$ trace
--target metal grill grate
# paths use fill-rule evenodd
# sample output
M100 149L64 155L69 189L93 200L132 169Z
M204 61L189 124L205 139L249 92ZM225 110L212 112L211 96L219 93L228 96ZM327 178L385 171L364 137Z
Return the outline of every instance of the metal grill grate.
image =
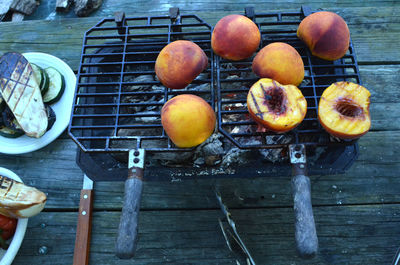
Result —
M248 116L246 101L248 91L252 84L259 80L252 72L251 66L254 56L245 60L237 62L228 61L216 56L216 73L218 104L218 114L219 130L236 145L241 148L281 148L293 143L322 146L333 145L353 144L355 141L341 141L333 140L323 129L319 123L317 117L318 103L323 91L331 84L338 81L349 81L360 84L360 77L355 53L351 40L349 50L342 59L332 62L321 60L311 55L307 47L298 38L296 34L298 25L305 16L312 13L309 9L302 8L301 12L291 12L256 14L252 8L246 8L246 15L256 23L261 33L261 48L273 42L284 42L293 46L299 53L303 60L305 68L305 79L299 87L308 102L307 114L303 122L295 129L278 138L276 133L257 132L257 125Z
M78 72L78 78L71 121L69 127L69 134L84 152L123 152L137 148L143 148L149 151L183 151L174 146L163 130L160 118L160 112L164 103L172 97L178 94L188 93L197 95L203 98L214 108L214 58L210 43L211 37L211 26L195 15L179 15L179 9L171 9L169 16L129 17L125 18L123 13L117 14L114 19L110 18L104 19L84 34L81 62ZM208 68L186 88L182 90L173 90L163 87L156 77L154 69L155 61L162 48L172 41L181 39L190 40L201 46L209 60Z

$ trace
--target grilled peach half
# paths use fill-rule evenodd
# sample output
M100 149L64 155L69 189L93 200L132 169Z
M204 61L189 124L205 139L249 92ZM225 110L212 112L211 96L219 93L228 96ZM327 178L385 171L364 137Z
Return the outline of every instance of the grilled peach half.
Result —
M335 82L325 90L320 98L318 110L318 119L327 132L336 137L343 139L353 139L358 138L367 133L371 126L371 122L369 109L370 101L370 92L363 86L350 82Z
M226 16L219 20L213 30L211 41L212 48L215 53L225 59L236 61L250 57L258 48L261 38L260 32L256 24L250 19L242 15L237 15L235 14Z
M268 45L261 49L254 58L252 65L252 69L255 74L261 78L270 78L284 85L291 84L297 86L301 83L304 77L304 66L302 58L295 48L288 44L280 42L276 42Z
M170 43L161 50L156 60L155 69L156 74L161 83L165 86L172 89L183 89L193 81L202 71L206 69L208 63L208 59L205 53L198 45L193 42L185 40L179 40Z
M247 106L251 117L259 124L271 131L279 133L283 133L291 130L302 122L307 112L307 102L300 90L295 85L282 85L278 82L267 78L263 78L256 82L250 89L247 98Z
M183 94L172 98L165 103L161 111L161 120L163 128L171 140L177 147L184 148L194 147L204 142L214 131L216 120L216 116L214 111L210 105L203 99L195 95L187 94Z
M349 28L343 18L333 12L321 11L312 14L303 19L298 28L297 35L308 47L314 56L331 61L336 60L344 56L349 47L350 35Z

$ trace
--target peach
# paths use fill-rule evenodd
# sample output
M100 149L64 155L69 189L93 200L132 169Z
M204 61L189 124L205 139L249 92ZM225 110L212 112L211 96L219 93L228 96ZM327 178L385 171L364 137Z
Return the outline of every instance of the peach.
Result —
M163 128L171 140L177 147L186 148L197 146L205 141L214 131L216 120L216 116L214 111L208 103L203 99L195 95L187 94L183 94L172 98L165 103L161 111L161 120Z
M156 60L155 69L156 74L161 83L165 86L172 89L182 89L191 83L202 71L206 69L208 62L208 58L202 49L196 44L190 41L184 40L179 40L171 43L164 47L159 54Z
M246 17L241 15L228 15L218 21L213 31L211 41L212 48L215 53L225 59L236 61L250 57L257 49L259 45L261 37L260 32L257 26L253 21Z
M343 139L353 139L358 138L367 133L371 126L371 121L369 109L370 103L370 92L363 86L350 82L341 81L333 84L324 90L319 102L318 113L318 118L321 124L327 132L336 137Z
M297 35L309 48L313 55L326 60L333 61L342 58L349 48L350 34L348 26L342 17L334 13L325 11L321 11L312 14L303 19L298 28Z
M291 84L297 86L301 83L304 77L304 66L303 61L299 53L293 47L288 44L280 42L275 42L266 46L258 52L253 61L252 66L253 72L258 76L262 78L270 78L275 80L284 85Z
M250 89L247 98L247 105L250 116L259 124L268 130L279 133L283 133L293 129L303 121L307 111L307 102L299 89L293 85L282 85L272 79L264 78L256 82Z

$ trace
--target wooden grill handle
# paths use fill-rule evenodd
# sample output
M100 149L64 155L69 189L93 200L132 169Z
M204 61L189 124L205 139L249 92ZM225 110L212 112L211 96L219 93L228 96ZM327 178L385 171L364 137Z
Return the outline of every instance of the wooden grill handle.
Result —
M124 259L128 259L134 256L136 247L136 243L138 231L138 220L141 198L143 187L143 180L139 178L134 177L128 178L125 182L125 192L124 196L122 212L119 227L118 236L116 244L116 254L118 258Z
M76 233L75 248L74 250L73 265L85 265L89 264L89 257L90 243L91 229L92 205L92 196L93 190L89 189L83 189L81 191L79 207L78 220Z
M311 258L317 254L318 248L318 241L314 219L311 201L311 186L309 177L302 175L295 175L292 179L292 189L294 200L295 226L295 238L298 252L301 257L306 258Z

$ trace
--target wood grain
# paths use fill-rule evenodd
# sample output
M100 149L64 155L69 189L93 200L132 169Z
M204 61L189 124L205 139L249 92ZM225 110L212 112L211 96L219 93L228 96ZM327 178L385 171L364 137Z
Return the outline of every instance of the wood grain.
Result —
M80 58L82 41L84 32L94 26L102 18L94 17L89 18L73 19L68 18L51 21L34 21L15 23L11 26L0 24L0 54L10 50L22 52L35 51L49 53L58 57L64 60L71 66L73 70L77 70ZM397 5L387 6L383 5L381 8L370 7L336 8L331 11L340 11L340 13L348 23L353 41L355 45L356 53L360 64L395 63L400 63L397 50L400 50L400 43L396 40L400 39L399 6ZM225 11L200 11L195 13L210 24L215 25L218 20L224 16L230 14L235 9L229 9ZM161 15L161 11L154 11L152 7L139 12L137 10L131 13L126 12L131 16L136 16L155 15L156 12ZM269 7L263 10L273 11L277 9ZM238 11L243 12L241 7Z
M257 264L275 264L279 265L296 264L302 265L343 264L361 264L378 265L390 263L400 243L400 204L379 204L375 205L313 207L319 240L320 251L313 260L301 260L296 253L294 238L293 212L292 208L250 209L230 210L237 225L238 232L251 252ZM114 255L114 246L120 213L109 211L94 212L90 264L235 264L235 255L229 252L218 226L218 219L223 217L222 211L217 210L186 210L152 211L142 210L139 220L140 231L136 258L129 260L121 260ZM45 212L30 219L25 239L14 264L47 264L71 264L77 213L63 212ZM47 255L37 255L39 246L46 246L50 249Z
M73 260L73 265L85 265L89 264L89 258L90 246L92 223L92 208L93 203L92 196L93 190L83 189L81 192L78 216L78 220L77 224L76 233L74 253Z

